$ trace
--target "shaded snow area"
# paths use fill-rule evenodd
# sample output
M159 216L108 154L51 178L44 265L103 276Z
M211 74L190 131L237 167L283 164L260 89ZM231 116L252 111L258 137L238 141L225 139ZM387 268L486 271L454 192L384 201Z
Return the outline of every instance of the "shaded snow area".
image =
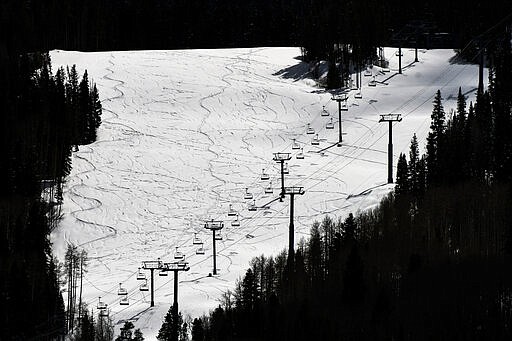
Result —
M377 82L375 87L367 86L373 77L363 77L362 99L354 99L355 89L348 93L348 111L343 112L343 145L321 151L338 140L338 108L331 96L302 75L308 68L296 58L300 53L299 48L255 48L242 49L84 53L61 51L51 51L53 67L76 64L80 74L86 69L99 88L103 107L102 123L98 133L98 141L73 153L73 168L65 188L62 223L52 234L54 252L62 261L67 243L74 243L87 251L90 258L84 284L84 300L94 309L99 296L108 304L115 323L131 319L149 341L154 339L173 298L173 276L155 276L155 308L149 308L149 294L139 291L140 281L136 280L137 270L143 260L173 261L176 245L185 255L192 269L179 275L179 300L182 313L197 316L217 306L221 293L234 287L234 283L247 269L250 259L261 254L272 255L286 248L288 242L289 198L255 211L248 211L249 200L243 199L247 187L259 207L277 197L280 184L278 165L272 161L273 152L292 152L286 186L304 186L306 194L295 198L295 241L308 236L311 224L327 215L344 218L348 213L373 207L393 188L387 184L387 162L388 123L377 123L382 113L402 113L403 121L393 125L394 165L401 151L407 153L413 132L422 142L427 138L434 91L441 89L446 112L454 108L459 85L472 101L477 85L478 66L449 64L453 50L419 50L420 62L412 64L415 50L403 49L403 75L396 74L398 63L394 48L384 50L392 71L384 74L377 66L371 70ZM222 219L226 224L217 247L219 276L207 277L212 270L212 238L204 228L204 220ZM120 306L117 291L120 282L128 290L129 306ZM240 227L231 227L232 217L227 216L229 204L239 212ZM193 243L194 233L204 241L205 255L197 255ZM313 135L306 134L308 122L318 135L319 146L310 145ZM292 149L293 139L303 148L305 159L295 159L300 150ZM332 116L335 129L325 129ZM274 194L264 194L271 181ZM271 180L261 181L262 168ZM331 117L321 116L323 105Z

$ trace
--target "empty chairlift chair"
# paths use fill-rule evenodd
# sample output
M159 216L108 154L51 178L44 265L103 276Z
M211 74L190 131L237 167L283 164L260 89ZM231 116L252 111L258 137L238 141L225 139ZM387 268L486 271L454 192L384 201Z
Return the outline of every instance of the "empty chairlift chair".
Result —
M325 106L323 106L321 114L321 116L327 117L329 116L329 112L325 109Z
M289 169L287 161L284 165L283 170L283 174L287 175L288 173L289 175Z
M374 76L372 79L368 84L368 86L372 87L376 87L376 81Z
M249 204L248 209L250 211L256 211L257 209L255 202L255 200L253 200L253 202Z
M334 129L334 127L333 118L331 117L329 122L326 125L326 129Z
M162 269L160 270L158 275L162 277L167 276L168 276L168 272L164 269Z
M269 180L270 178L269 174L265 173L265 171L263 168L262 171L261 180L264 181Z
M371 69L367 68L364 73L365 78L366 77L368 77L372 76L372 72Z
M310 135L315 133L315 131L311 126L309 122L307 125L306 135L307 134L309 134Z
M205 253L204 246L203 248L203 243L201 243L201 244L196 250L196 254L199 255L204 255Z
M355 93L354 98L357 99L362 99L362 94L360 90L359 90Z
M194 245L198 245L202 244L202 240L198 237L197 238L197 233L194 233L193 244Z
M223 238L220 230L216 230L218 231L215 231L215 240L219 241L223 240Z
M105 302L101 301L101 297L100 296L98 301L97 308L97 309L101 311L102 310L108 309L107 308L107 304Z
M120 304L121 305L125 306L129 305L129 300L127 296L126 296L122 298L121 297Z
M301 152L300 152L296 155L296 159L304 159L303 147L302 149L301 147Z
M139 290L142 291L149 291L149 286L148 288L147 280L145 280L145 282L140 285Z
M101 317L108 317L109 315L108 309L105 308L105 309L100 310L99 315Z
M128 293L126 289L122 287L122 283L119 283L118 295L122 296L126 296Z
M273 182L269 182L269 186L265 188L264 193L267 194L273 194L272 183Z
M136 279L139 280L144 280L146 279L145 272L144 274L139 266L137 275Z
M253 199L253 194L248 191L248 188L246 188L246 193L245 191L244 199Z
M296 139L293 139L292 148L292 150L296 150L300 149L300 145L296 142Z
M315 138L312 139L311 144L314 145L319 145L319 138L317 133L315 137Z
M346 97L345 100L341 102L341 111L348 111L348 105Z
M185 257L183 253L178 250L178 247L175 248L174 259L179 260L183 260Z
M230 216L236 216L237 214L237 213L233 208L231 203L229 206L229 209L227 215Z
M236 219L232 221L231 222L231 226L234 227L239 227L240 225L240 223L238 215L237 215Z

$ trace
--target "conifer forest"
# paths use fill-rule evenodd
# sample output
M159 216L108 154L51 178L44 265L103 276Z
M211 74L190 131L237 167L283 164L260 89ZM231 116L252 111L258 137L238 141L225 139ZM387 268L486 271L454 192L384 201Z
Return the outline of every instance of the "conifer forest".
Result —
M454 1L427 0L422 2L358 0L165 0L72 0L1 0L0 5L0 137L1 149L0 176L6 186L0 193L0 340L73 340L77 341L148 340L171 341L300 340L494 340L512 340L512 1ZM115 138L101 136L109 103L117 99L102 89L90 66L52 64L51 50L105 53L116 51L193 51L285 46L300 48L296 62L308 71L299 77L293 74L297 69L272 70L272 76L286 75L295 82L307 78L316 84L312 91L334 98L352 87L351 79L369 67L389 72L389 66L378 52L383 47L401 49L390 58L400 58L404 46L423 50L450 49L455 56L449 62L487 70L475 90L462 83L455 97L440 85L430 96L426 134L407 130L407 151L395 149L394 184L368 209L332 202L333 209L308 218L307 232L291 236L292 252L283 244L281 252L267 253L256 246L235 283L221 284L213 310L187 310L187 300L166 295L166 313L158 316L161 326L147 335L140 317L162 312L153 309L153 270L157 280L187 275L188 268L145 264L143 270L151 270L150 308L132 314L137 318L122 318L108 310L101 297L93 303L86 296L87 288L96 285L87 277L88 271L97 271L100 255L70 241L59 260L51 238L67 214L63 208L75 160L87 158L79 152ZM269 183L269 192L291 201L290 215L293 219L293 194L299 202L309 200L303 192L286 193L284 183ZM179 289L209 278L218 279L215 258L213 273L182 278ZM128 96L123 80L114 79L113 64L105 68L112 73L101 81L119 82L109 90ZM120 280L112 284L121 305L137 300L125 292ZM331 118L325 129L339 129L339 143L318 151L319 155L341 148L342 128ZM165 164L183 178L194 178L181 169L183 159L175 158ZM217 156L223 153L204 142L190 147L190 153L203 149ZM383 87L399 78L400 71L382 81L370 80L368 86ZM191 142L169 129L165 137L179 145ZM212 252L194 233L195 254ZM205 224L215 252L216 228L213 219ZM199 191L198 185L186 189L176 186L176 192ZM116 121L117 125L132 135L143 136ZM197 194L189 201L199 203L206 194ZM145 278L139 291L148 291L149 281ZM338 97L334 118L343 110ZM288 243L288 218L282 221ZM216 93L235 101L225 89ZM220 272L225 271L224 260L219 254ZM219 83L229 84L227 76L221 75ZM248 218L236 215L238 226ZM250 233L242 233L245 241L255 237ZM174 259L183 258L172 246ZM179 211L184 208L178 205L165 209ZM222 72L233 73L233 63ZM197 288L198 297L210 296ZM290 108L300 106L288 98ZM244 185L247 200L253 196ZM150 107L157 97L142 105ZM160 76L147 71L147 78ZM238 174L234 166L226 172ZM407 102L394 92L397 101ZM216 251L227 253L221 244ZM256 211L256 197L250 209ZM75 228L84 229L85 220ZM174 296L179 287L175 278ZM136 175L136 168L125 171Z

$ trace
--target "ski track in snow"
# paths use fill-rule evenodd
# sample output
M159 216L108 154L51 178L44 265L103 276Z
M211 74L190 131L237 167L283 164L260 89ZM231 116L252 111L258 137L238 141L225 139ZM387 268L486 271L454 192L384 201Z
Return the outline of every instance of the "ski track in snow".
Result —
M444 50L420 51L420 62L412 63L415 52L404 48L403 75L396 74L397 60L392 49L385 49L390 58L392 73L388 74L375 67L371 70L377 81L377 87L368 87L371 78L363 77L362 99L354 99L355 90L349 92L348 111L342 112L344 138L342 147L332 146L338 139L338 108L327 91L311 87L307 81L277 77L275 72L300 62L293 58L300 54L298 48L253 48L247 49L87 53L52 51L53 66L77 63L79 71L87 68L99 88L103 107L103 122L98 132L98 141L73 153L73 169L65 187L64 218L52 236L55 254L62 259L67 243L73 243L89 251L90 263L85 278L84 298L92 309L100 295L107 304L116 323L131 319L142 330L147 340L153 340L172 301L174 276L155 276L155 308L149 308L149 295L140 292L135 277L141 261L159 258L172 262L175 247L186 254L192 270L180 273L179 308L186 314L197 316L216 306L223 291L234 288L234 283L245 271L251 258L262 254L271 255L287 248L289 215L288 199L272 203L268 209L249 212L243 196L247 187L254 195L257 205L262 205L276 198L280 189L279 165L272 161L272 152L292 152L286 186L303 185L307 194L296 198L296 240L307 236L312 223L327 215L343 218L349 213L374 207L393 186L387 184L387 125L378 123L380 113L402 113L403 121L393 125L395 164L400 152L407 152L412 134L416 133L423 146L429 126L432 100L437 89L443 92L445 112L454 107L459 85L470 100L475 97L477 66L448 64L453 52ZM208 277L212 264L211 235L202 228L206 219L224 219L223 240L217 242L219 276ZM240 227L232 228L226 213L230 203L239 211ZM120 306L117 294L119 283L129 290L130 306ZM206 255L196 255L192 240L195 232L203 239ZM304 148L305 160L297 160L291 147L294 137ZM305 133L309 122L321 139L320 146L309 145L313 136ZM263 193L269 182L259 180L263 168L271 177L274 194ZM320 116L323 105L333 119L336 129L326 130L325 125L330 118Z

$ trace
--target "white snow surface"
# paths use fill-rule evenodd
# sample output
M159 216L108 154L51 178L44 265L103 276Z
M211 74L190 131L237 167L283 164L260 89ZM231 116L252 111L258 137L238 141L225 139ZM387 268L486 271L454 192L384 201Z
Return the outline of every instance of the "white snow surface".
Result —
M393 124L394 166L401 151L407 153L413 132L423 144L429 129L433 97L438 88L442 92L446 112L455 107L459 87L473 101L477 84L478 66L449 64L452 50L419 50L419 63L414 63L414 49L403 49L403 74L397 74L398 62L394 49L384 49L392 71L384 74L375 66L372 71L378 82L376 87L368 87L371 77L363 77L362 99L354 99L355 90L349 92L348 111L342 113L343 145L318 152L335 143L338 137L338 109L330 93L314 85L312 80L300 76L299 48L273 48L83 53L57 50L50 52L54 67L76 64L80 74L86 69L98 87L103 105L103 114L97 142L80 148L72 157L72 170L65 187L62 223L51 235L54 253L62 260L68 243L74 243L87 251L90 259L84 283L85 302L94 309L99 296L108 304L118 330L124 320L132 320L148 340L154 340L173 298L173 276L161 277L155 273L155 308L149 308L149 295L138 290L141 282L136 280L137 270L143 260L172 261L176 245L185 255L192 269L179 275L179 302L182 313L196 317L217 306L221 293L234 287L235 281L243 275L253 257L263 254L273 256L288 246L289 198L254 212L248 211L244 194L247 187L260 207L278 196L280 183L278 164L272 161L273 152L292 152L286 186L304 186L306 194L295 198L295 241L308 236L311 225L326 216L345 218L348 213L374 207L393 186L387 184L388 123L378 123L380 113L401 113L404 121ZM207 219L224 219L223 240L217 243L219 276L207 277L212 270L212 237L203 227ZM130 306L120 306L117 292L120 283L129 290ZM230 202L239 213L241 226L232 228L227 213ZM195 232L204 242L207 255L196 255L192 241ZM319 133L320 146L311 146L312 135L306 135L307 122ZM290 149L294 138L304 147L305 160L296 160L297 150ZM270 181L259 180L263 169L271 176L274 195L263 194ZM324 129L329 118L320 116L323 105L333 118L335 130Z

